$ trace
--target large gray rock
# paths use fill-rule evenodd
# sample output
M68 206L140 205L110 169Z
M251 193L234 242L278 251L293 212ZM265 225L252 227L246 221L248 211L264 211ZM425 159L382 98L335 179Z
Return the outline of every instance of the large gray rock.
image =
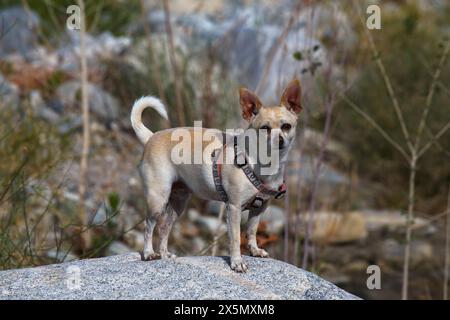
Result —
M293 55L299 51L312 52L312 48L319 48L313 52L312 60L319 61L323 60L325 53L319 41L311 37L306 28L306 19L294 24L282 45L278 45L278 40L284 29L293 9L293 1L269 2L265 4L246 5L240 1L226 1L224 10L218 15L205 14L201 12L192 13L175 10L171 15L174 28L174 41L178 49L191 56L193 51L197 57L204 60L204 53L213 50L217 53L219 60L224 63L226 69L234 80L252 89L256 89L266 67L268 60L272 60L267 71L267 79L260 89L260 98L268 104L279 102L276 98L280 93L277 87L279 83L273 79L280 80L282 85L311 64L306 59L298 60ZM165 32L163 11L159 9L148 13L148 23L153 32L162 34ZM276 50L274 57L270 59L272 48L282 47L282 50Z
M118 118L120 102L110 94L95 84L88 84L88 90L89 110L93 113L100 119L108 123L117 119ZM80 81L70 81L63 84L57 88L56 93L58 98L65 107L78 106L80 98L81 86Z
M116 37L110 33L108 32L97 35L86 34L86 57L89 68L98 68L102 63L102 61L118 57L125 53L131 45L131 38L127 37ZM49 58L41 57L41 59L50 60L47 62L57 61L57 65L55 66L64 71L77 73L80 68L80 61L79 57L80 49L80 39L79 32L75 30L69 30L64 35L62 45L53 53L54 57Z
M289 264L271 259L244 257L250 269L246 274L235 273L229 268L228 258L203 256L178 258L173 260L142 261L136 252L122 255L24 269L0 271L0 299L356 299L358 298L315 275Z
M40 24L40 18L35 12L19 7L11 7L0 11L1 33L0 58L12 53L18 53L26 56L31 51L35 48L37 41L37 34L36 32Z

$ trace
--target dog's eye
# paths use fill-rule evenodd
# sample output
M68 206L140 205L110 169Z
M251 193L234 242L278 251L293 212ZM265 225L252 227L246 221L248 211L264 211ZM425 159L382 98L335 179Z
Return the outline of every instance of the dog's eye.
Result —
M260 130L266 130L269 134L271 130L271 128L269 126L265 125L261 127L260 126Z
M292 126L290 124L286 123L282 125L281 129L284 131L288 131L290 130Z

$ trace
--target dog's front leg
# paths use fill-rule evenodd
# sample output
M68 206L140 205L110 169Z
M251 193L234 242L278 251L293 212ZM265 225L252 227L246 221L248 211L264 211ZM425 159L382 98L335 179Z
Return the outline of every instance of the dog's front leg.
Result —
M248 268L244 262L241 255L240 248L240 228L241 212L240 207L232 204L227 204L227 225L229 241L230 257L230 265L233 270L237 272L246 272Z
M248 243L247 247L251 255L257 257L269 257L269 254L265 250L258 247L256 239L257 231L261 214L262 214L267 207L268 202L266 202L259 208L254 208L249 211L249 216L247 226L247 237Z

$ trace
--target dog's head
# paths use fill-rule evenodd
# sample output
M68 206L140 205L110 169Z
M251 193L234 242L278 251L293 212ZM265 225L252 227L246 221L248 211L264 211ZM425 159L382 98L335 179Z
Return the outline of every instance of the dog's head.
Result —
M256 129L258 133L259 138L264 137L267 141L269 149L278 148L281 153L289 150L294 140L298 115L302 109L301 102L301 88L299 80L295 79L288 84L281 97L279 105L273 106L263 106L258 97L252 92L245 88L241 88L239 92L240 96L240 102L243 118L249 122L249 128Z

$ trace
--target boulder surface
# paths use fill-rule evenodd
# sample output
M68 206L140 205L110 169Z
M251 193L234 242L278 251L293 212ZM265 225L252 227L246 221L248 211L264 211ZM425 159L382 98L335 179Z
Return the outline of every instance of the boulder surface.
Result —
M104 258L89 259L31 268L0 271L0 299L358 299L358 298L310 272L305 271L287 263L272 259L264 259L245 256L244 258L250 270L244 274L235 273L230 269L227 257L212 257L208 256L184 257L168 260L141 261L139 253L128 253Z

